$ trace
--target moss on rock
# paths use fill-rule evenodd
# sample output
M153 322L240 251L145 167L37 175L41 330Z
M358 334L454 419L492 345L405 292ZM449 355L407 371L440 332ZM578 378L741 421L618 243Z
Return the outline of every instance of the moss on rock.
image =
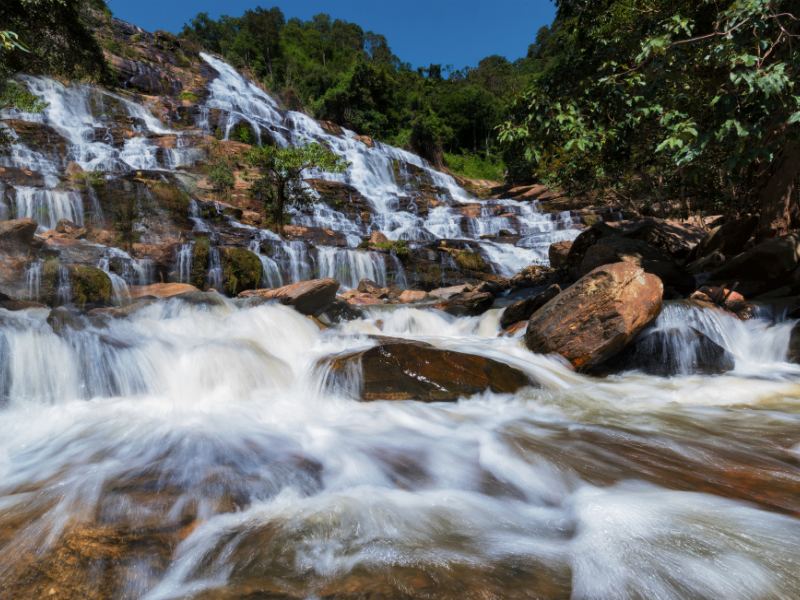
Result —
M200 237L195 240L193 251L191 272L189 283L202 290L207 288L207 277L209 266L210 242L207 237Z
M223 285L225 292L233 297L241 292L247 290L257 289L261 280L262 268L260 259L252 252L243 248L228 247L220 249L223 269Z
M70 297L69 302L79 308L107 306L113 303L113 289L111 281L107 274L99 268L86 265L75 264L66 266L66 274L69 280ZM58 291L62 279L61 266L57 259L52 258L45 261L42 270L41 297L44 302L52 306L59 304Z
M459 267L466 270L484 272L488 270L488 265L481 255L479 253L467 250L459 250L454 253L454 259Z

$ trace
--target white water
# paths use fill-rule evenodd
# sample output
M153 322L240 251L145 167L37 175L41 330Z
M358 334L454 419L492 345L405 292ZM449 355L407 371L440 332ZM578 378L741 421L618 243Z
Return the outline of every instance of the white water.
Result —
M792 448L800 443L799 378L770 377L777 367L786 375L792 368L779 362L768 364L758 379L738 372L715 378L678 377L669 380L640 376L600 381L574 374L557 361L528 353L517 339L497 337L498 310L470 320L408 308L379 312L326 333L290 309L275 305L245 309L196 306L176 300L145 306L130 318L55 335L44 321L47 311L2 312L0 454L0 582L18 584L13 566L56 552L81 552L80 540L103 535L113 554L118 543L125 561L108 563L106 597L186 598L216 588L238 598L255 588L300 598L371 589L398 598L423 580L431 597L456 598L491 591L492 597L659 598L791 598L800 585L800 520L784 513L800 508L786 485L800 485ZM360 403L324 390L316 364L321 357L374 344L366 335L375 333L425 340L439 346L491 356L521 368L542 385L510 396L488 394L454 404ZM78 568L89 574L106 560L102 544ZM141 531L143 545L129 545L110 531ZM763 482L759 487L737 486L736 471ZM67 560L54 571L74 569Z
M345 235L350 246L354 247L372 231L379 230L392 240L429 241L442 238L479 240L484 235L496 235L502 231L522 237L517 245L475 241L499 274L510 275L531 263L548 264L547 251L551 242L575 238L579 232L567 213L551 215L540 212L535 203L504 200L482 203L458 186L452 177L436 170L419 157L401 149L377 142L371 147L358 140L353 132L344 130L342 135L329 134L319 123L302 113L281 111L273 99L227 64L213 56L200 54L219 75L210 82L207 108L219 109L225 114L224 135L226 139L237 123L245 122L254 130L261 141L263 132L282 145L300 145L321 141L350 165L344 174L314 172L307 175L349 184L366 198L372 209L371 222L365 223L349 219L340 212L318 203L308 211L294 211L293 220L296 224L331 229ZM424 218L409 210L400 209L400 201L409 195L409 165L421 172L421 177L440 191L438 199L444 203L432 209ZM461 211L464 204L482 204L481 218L465 218ZM206 120L201 126L209 127Z
M76 191L62 191L19 186L14 188L15 218L31 218L37 222L41 229L54 229L60 220L64 219L80 226L84 225L84 212L81 194Z

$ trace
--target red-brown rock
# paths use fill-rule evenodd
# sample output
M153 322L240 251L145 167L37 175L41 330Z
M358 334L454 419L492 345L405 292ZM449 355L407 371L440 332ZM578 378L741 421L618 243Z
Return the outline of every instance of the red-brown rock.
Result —
M427 343L382 338L379 345L368 350L335 357L329 361L330 370L326 381L328 385L340 390L344 389L365 401L384 400L415 400L427 402L453 401L489 390L500 393L512 393L532 383L528 377L517 369L485 357L435 348ZM352 379L354 365L361 373L361 377ZM357 384L359 389L349 389Z
M308 315L316 315L322 312L335 301L340 284L337 280L328 278L303 281L274 289L252 290L242 292L239 296L245 298L258 298L266 300L276 300L283 304L293 306L298 312Z
M600 266L589 273L544 306L531 317L525 337L527 347L534 352L546 354L557 353L567 359L578 370L589 370L619 353L635 336L658 316L662 307L663 285L659 278L630 263L623 262Z

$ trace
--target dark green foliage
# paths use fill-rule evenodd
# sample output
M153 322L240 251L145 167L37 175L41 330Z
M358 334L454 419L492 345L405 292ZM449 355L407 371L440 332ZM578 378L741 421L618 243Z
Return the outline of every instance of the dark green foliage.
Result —
M212 51L220 53L236 66L248 70L268 87L279 93L289 108L310 110L318 118L332 121L371 137L408 148L441 165L443 151L458 154L479 154L495 164L498 154L495 131L505 115L504 107L514 92L523 90L534 72L537 59L527 58L513 63L495 55L483 60L476 68L454 71L435 65L415 71L395 57L383 36L364 31L357 25L319 14L308 21L293 19L286 21L279 9L256 9L238 17L223 16L216 21L203 12L185 26L182 35Z
M14 81L9 81L0 88L0 109L7 108L15 108L23 112L38 113L44 110L47 105L37 97L28 91L26 87Z
M0 58L0 80L16 72L53 74L76 78L98 78L104 74L105 66L102 51L92 33L94 12L106 9L103 0L4 0L0 5L0 23L18 36L16 41L28 51L6 51Z
M531 87L518 98L502 131L506 161L515 178L539 178L571 191L601 193L630 208L684 214L698 210L743 212L773 210L768 203L790 202L792 180L800 174L800 97L797 82L800 75L800 25L795 2L786 0L607 0L593 2L562 0L553 29L540 35L531 51L537 70ZM773 182L775 176L784 177L781 186Z
M241 248L230 247L222 249L223 280L225 292L230 296L234 296L243 291L258 288L261 279L262 267L260 260L256 255L248 250Z
M317 143L313 143L306 146L281 148L270 146L255 147L247 153L247 161L258 170L259 176L253 186L253 192L256 198L263 203L267 214L282 234L286 210L289 205L300 205L308 203L312 200L305 186L302 175L303 171L315 168L329 172L343 172L348 165L325 147Z

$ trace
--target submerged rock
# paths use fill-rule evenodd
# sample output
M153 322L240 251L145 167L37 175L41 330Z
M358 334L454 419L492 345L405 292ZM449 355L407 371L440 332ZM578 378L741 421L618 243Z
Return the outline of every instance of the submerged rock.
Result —
M663 286L659 278L630 263L623 262L598 267L549 302L531 317L525 337L527 347L534 352L546 354L557 353L564 357L577 369L586 371L596 367L622 351L629 342L658 316L662 306Z
M274 289L252 290L241 293L238 297L247 298L258 298L264 300L276 300L283 304L293 306L298 312L308 315L316 315L325 311L336 299L336 294L340 285L338 281L328 278L303 281Z
M637 370L652 375L666 377L670 376L699 374L706 375L717 375L733 370L735 366L735 361L731 353L699 331L693 328L687 329L670 328L645 333L618 355L601 368L604 373Z
M328 361L330 371L325 383L330 387L349 392L364 401L385 400L416 400L426 402L453 401L489 390L499 393L512 393L532 383L524 373L503 363L479 356L436 348L428 344L388 338L381 340L379 345L364 351L334 357Z

